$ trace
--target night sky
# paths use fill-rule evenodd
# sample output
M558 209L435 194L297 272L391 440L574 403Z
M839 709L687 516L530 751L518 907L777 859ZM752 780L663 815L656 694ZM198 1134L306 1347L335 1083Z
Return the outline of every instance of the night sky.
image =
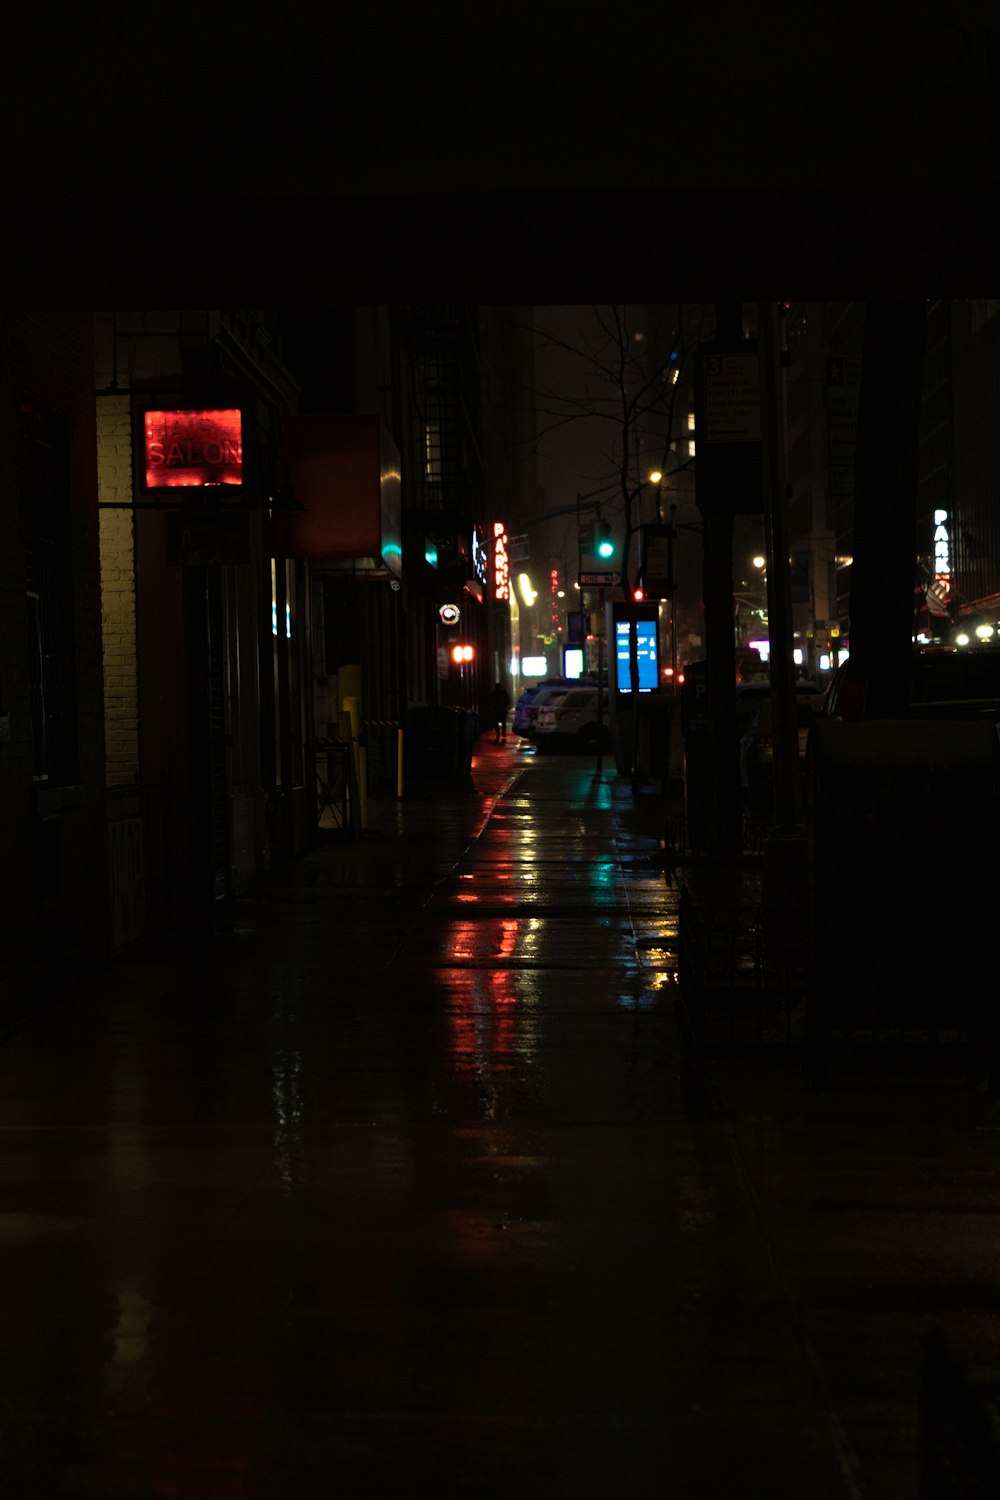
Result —
M972 294L978 265L987 266L1000 163L1000 110L988 66L997 49L986 10L954 20L938 8L801 10L653 6L506 6L494 13L451 5L427 8L374 2L362 7L264 13L229 4L142 13L105 6L50 15L23 9L11 23L8 57L21 60L0 99L7 193L19 226L2 251L16 299L145 305L263 305L295 294L312 303L407 300L416 288L451 287L455 300L532 302L718 296L727 281L746 295L829 295L911 289L946 280L951 292Z

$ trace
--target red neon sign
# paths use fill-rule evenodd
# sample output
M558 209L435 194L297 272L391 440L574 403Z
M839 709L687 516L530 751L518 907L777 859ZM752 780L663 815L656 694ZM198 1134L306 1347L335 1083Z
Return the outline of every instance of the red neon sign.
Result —
M496 521L493 525L493 568L494 598L500 602L509 599L509 561L507 549L507 536L503 523Z
M243 482L242 442L242 412L238 409L216 410L148 410L144 417L144 455L146 488L240 486Z

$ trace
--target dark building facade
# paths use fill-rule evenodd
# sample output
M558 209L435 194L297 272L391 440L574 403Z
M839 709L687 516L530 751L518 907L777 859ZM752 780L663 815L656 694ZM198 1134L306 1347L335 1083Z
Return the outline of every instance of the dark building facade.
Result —
M404 562L406 584L411 702L476 708L489 690L488 580L484 548L488 546L484 474L480 311L476 306L466 305L405 305L393 309L393 334L397 375L400 447L403 465ZM452 660L455 647L469 646L473 653L465 662ZM442 622L441 609L451 606L459 612L455 624Z
M21 313L5 315L0 336L0 473L2 477L0 568L0 822L3 856L0 866L0 904L5 938L0 956L0 1022L12 1018L33 1002L54 997L68 976L101 963L109 952L108 843L106 812L92 319L86 314Z
M1000 335L1000 300L927 299L920 426L914 586L914 637L925 640L987 639L1000 632ZM814 666L823 654L831 662L840 642L849 642L852 563L854 547L854 451L864 350L864 302L789 304L788 475L791 491L789 518L796 629Z
M1000 629L1000 300L967 300L930 304L929 324L934 336L928 347L937 386L928 385L926 404L934 401L933 426L928 422L921 490L923 503L918 521L918 552L941 582L948 576L945 592L953 632Z
M310 579L304 566L275 556L271 540L272 514L282 505L281 471L282 417L296 408L297 388L282 365L273 327L260 313L125 311L96 316L97 432L104 630L105 708L109 788L142 858L141 870L115 869L119 906L132 918L116 936L125 942L144 921L203 920L213 904L266 868L274 858L306 847L311 817L309 654ZM228 444L231 472L198 464L199 458L218 459Z

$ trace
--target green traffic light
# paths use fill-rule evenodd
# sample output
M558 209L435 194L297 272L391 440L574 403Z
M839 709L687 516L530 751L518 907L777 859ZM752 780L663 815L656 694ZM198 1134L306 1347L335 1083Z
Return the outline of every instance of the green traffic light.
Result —
M614 544L610 539L605 538L600 541L597 549L598 555L604 559L608 559L612 557L614 553Z

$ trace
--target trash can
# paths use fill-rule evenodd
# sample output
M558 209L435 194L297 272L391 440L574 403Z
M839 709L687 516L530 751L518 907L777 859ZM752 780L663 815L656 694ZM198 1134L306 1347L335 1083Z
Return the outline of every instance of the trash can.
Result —
M478 718L475 713L461 708L421 705L409 709L405 739L405 780L410 781L433 779L465 779L471 774L472 748L478 735Z

